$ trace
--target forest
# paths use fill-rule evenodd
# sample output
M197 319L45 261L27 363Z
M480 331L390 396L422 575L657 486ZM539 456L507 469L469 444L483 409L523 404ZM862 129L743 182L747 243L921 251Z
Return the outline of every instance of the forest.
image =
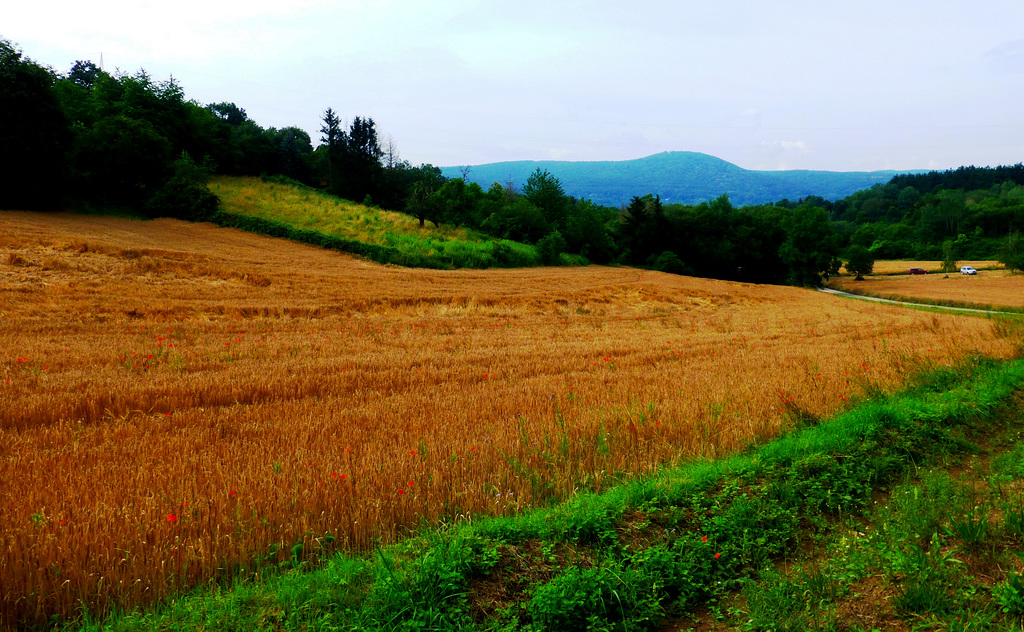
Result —
M218 199L205 184L213 174L258 176L320 189L339 197L410 214L423 226L445 224L468 227L493 237L535 244L545 264L558 264L564 252L600 264L617 263L712 278L763 283L819 284L853 256L881 259L1000 259L1012 269L1024 269L1024 247L1017 236L1024 228L1024 165L968 168L897 177L839 200L811 197L736 208L726 195L695 205L663 204L656 190L617 209L566 195L556 174L538 169L524 183L496 182L486 189L463 178L445 178L438 167L401 160L395 141L379 132L372 117L354 116L348 124L330 107L322 115L317 143L300 127L263 128L235 103L201 104L189 99L176 79L156 80L144 71L108 73L90 61L78 61L65 73L37 64L8 40L0 39L0 142L7 167L0 171L0 209L44 210L63 209L209 220L218 212Z

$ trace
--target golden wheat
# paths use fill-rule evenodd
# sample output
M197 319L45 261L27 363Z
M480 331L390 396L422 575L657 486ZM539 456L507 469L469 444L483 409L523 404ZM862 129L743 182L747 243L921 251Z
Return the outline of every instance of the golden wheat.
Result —
M887 298L919 299L968 305L1024 308L1024 275L1012 275L1005 269L984 270L978 268L978 275L963 275L959 273L918 275L870 276L859 282L847 277L833 278L829 284L837 289L856 291Z
M206 225L51 214L0 214L0 350L0 538L0 625L70 614L83 602L97 612L152 602L182 589L228 574L259 557L282 559L301 549L305 556L327 542L359 549L397 536L420 522L509 513L653 471L663 463L730 452L779 434L789 412L830 416L864 393L895 389L918 367L949 363L970 352L1006 358L1018 348L983 319L929 314L841 299L806 290L695 279L625 268L429 271L380 266L332 252Z
M876 275L907 274L910 268L920 268L933 273L941 273L942 267L941 261L882 260L875 262L872 273ZM976 261L966 261L958 262L958 266L971 266L978 270L1001 269L1003 265L997 261L987 260L980 260Z

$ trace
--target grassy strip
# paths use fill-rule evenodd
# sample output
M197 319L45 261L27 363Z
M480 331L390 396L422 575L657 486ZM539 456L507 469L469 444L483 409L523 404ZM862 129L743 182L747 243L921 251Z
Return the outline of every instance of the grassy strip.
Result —
M447 241L435 243L425 239L408 236L394 236L389 239L389 245L379 245L348 239L314 230L298 228L282 221L228 212L220 211L210 218L211 222L221 226L230 227L261 235L281 238L361 256L379 263L421 268L442 269L503 267L527 267L540 265L540 260L535 248L506 240L497 240L480 243Z
M509 267L528 267L541 265L541 257L534 246L507 240L494 239L476 231L444 225L423 229L408 215L365 206L293 182L218 176L209 186L221 199L221 209L209 221L263 235L283 238L358 255L385 264L437 269ZM562 255L562 265L586 265L586 261L578 256Z
M792 410L793 431L775 441L732 458L688 464L598 495L584 494L562 505L513 517L464 521L423 530L423 535L365 556L339 555L310 571L301 559L230 588L199 591L147 613L128 614L103 623L83 622L87 630L222 629L252 630L457 629L577 629L618 630L657 629L665 619L687 616L697 605L722 610L728 596L759 577L771 577L773 563L800 550L802 545L835 531L834 526L868 511L877 493L944 455L972 454L979 448L966 438L995 417L1012 393L1024 384L1024 360L1000 364L976 357L960 366L929 373L903 394L872 401L819 426ZM743 622L750 629L776 628L767 622L777 602L751 593ZM777 577L764 585L793 587Z

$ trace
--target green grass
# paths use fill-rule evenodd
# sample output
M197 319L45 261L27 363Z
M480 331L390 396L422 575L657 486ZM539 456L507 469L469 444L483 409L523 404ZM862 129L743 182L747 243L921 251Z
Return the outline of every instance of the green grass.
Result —
M217 629L222 630L658 630L668 619L681 628L712 624L744 630L885 629L895 623L914 629L1010 629L1024 612L1021 552L1024 541L1024 447L1017 444L1024 426L1024 359L1001 363L975 357L952 369L921 376L902 394L869 401L834 419L800 429L729 459L688 463L619 486L602 495L583 494L563 504L510 517L478 520L456 516L447 524L425 526L420 534L388 548L271 568L236 583L199 590L150 611L120 615L104 622L79 621L68 629L105 630ZM881 609L864 614L857 608L878 601Z
M524 267L541 265L540 256L534 246L507 240L499 240L473 230L429 223L423 227L411 216L351 202L301 185L265 181L256 178L218 177L211 181L210 188L221 200L221 211L212 219L216 223L270 236L280 237L364 256L378 262L417 267L445 269L460 268ZM562 255L564 265L578 265L587 263L577 258Z

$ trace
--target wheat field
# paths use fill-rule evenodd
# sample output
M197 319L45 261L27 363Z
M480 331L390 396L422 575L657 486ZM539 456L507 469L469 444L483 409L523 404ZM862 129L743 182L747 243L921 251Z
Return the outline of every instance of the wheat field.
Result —
M957 272L946 275L939 273L920 275L866 276L861 282L849 277L833 277L829 284L836 289L860 292L885 298L942 302L960 305L972 305L997 308L1024 308L1024 275L1011 273L1005 269L985 269L977 267L978 275L963 275Z
M875 262L872 272L875 275L907 275L910 268L922 268L932 274L941 273L942 265L941 261L882 260ZM956 267L965 266L971 266L978 270L987 270L1002 269L1003 265L997 261L989 260L959 261Z
M74 614L83 603L94 613L152 603L183 589L256 568L256 562L315 556L321 548L365 549L400 536L419 524L514 512L653 472L664 464L727 453L777 435L794 417L829 417L867 394L896 390L915 371L979 353L1003 359L1017 352L1021 341L994 320L933 314L849 300L795 288L730 283L615 267L434 271L378 266L349 256L209 225L54 214L0 212L0 492L0 627Z

